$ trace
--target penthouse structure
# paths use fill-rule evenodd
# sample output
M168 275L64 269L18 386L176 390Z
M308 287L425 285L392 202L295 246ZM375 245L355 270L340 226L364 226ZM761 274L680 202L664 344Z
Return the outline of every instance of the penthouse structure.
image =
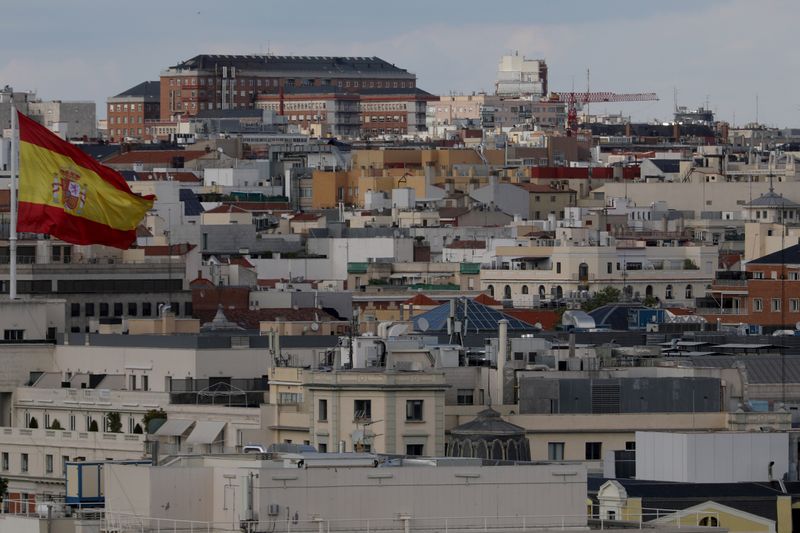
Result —
M168 68L161 73L161 120L168 120L177 116L193 116L203 110L245 108L254 108L258 93L285 88L332 86L342 92L358 94L364 89L415 89L417 76L378 57L283 56L263 55L215 55L201 54Z

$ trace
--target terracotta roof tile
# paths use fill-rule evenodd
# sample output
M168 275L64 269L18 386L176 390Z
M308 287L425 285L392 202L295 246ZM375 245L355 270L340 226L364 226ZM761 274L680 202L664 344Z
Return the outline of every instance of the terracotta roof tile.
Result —
M289 220L294 221L302 222L309 221L316 221L320 219L323 215L319 214L307 213L297 213Z
M501 306L501 303L485 293L481 293L476 297L474 299L475 301L484 305L491 306Z
M425 295L420 293L409 299L403 302L404 305L411 305L432 306L436 306L440 305L440 302L436 301Z
M164 245L146 246L142 247L145 251L145 256L165 256L184 255L196 247L196 245L187 243L176 243L171 245Z
M249 213L246 210L241 208L234 204L224 204L210 210L204 212L207 214L232 213Z

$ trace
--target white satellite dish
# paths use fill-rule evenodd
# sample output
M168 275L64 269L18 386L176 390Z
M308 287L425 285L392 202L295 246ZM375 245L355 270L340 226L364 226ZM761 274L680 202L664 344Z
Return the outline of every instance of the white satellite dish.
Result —
M533 327L537 330L540 331L543 329L543 324L542 326L541 322L536 322Z
M418 329L422 332L427 332L430 326L430 325L427 319L423 317L420 317L417 321L417 325Z
M314 332L318 331L320 327L319 323L315 322L312 322L310 326L312 331L314 331Z

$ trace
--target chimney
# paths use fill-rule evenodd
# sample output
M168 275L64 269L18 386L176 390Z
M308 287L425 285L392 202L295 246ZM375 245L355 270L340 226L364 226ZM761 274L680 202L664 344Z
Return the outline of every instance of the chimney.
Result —
M507 356L508 328L508 320L503 319L498 322L499 328L499 334L497 356L497 379L496 384L498 398L497 403L502 406L504 403L504 373Z

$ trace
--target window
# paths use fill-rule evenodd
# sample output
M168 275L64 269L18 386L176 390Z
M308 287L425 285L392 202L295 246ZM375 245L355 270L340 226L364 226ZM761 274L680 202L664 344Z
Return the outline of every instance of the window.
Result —
M775 298L771 299L771 308L772 312L780 312L781 310L781 300L778 298Z
M585 460L600 460L602 451L602 442L585 442Z
M354 400L354 420L358 421L361 420L371 420L371 400Z
M129 302L128 304L128 308L127 315L130 316L137 316L138 307L137 303L133 302Z
M105 302L101 302L99 306L99 313L100 317L108 317L109 313L109 304Z
M754 312L759 312L763 311L763 303L761 298L754 298L752 302L752 308Z
M149 376L143 374L142 379L142 390L144 391L148 391L149 389Z
M24 330L20 329L5 329L4 332L4 340L11 341L18 341L23 340L24 336Z
M327 408L327 399L320 399L318 402L318 418L317 416L318 421L328 421Z
M764 279L764 272L758 271L752 273L752 279Z
M65 476L66 474L67 468L67 464L69 461L69 456L63 455L62 458L62 472Z
M9 469L9 453L7 452L2 452L2 470L4 471L8 471Z
M95 308L94 303L86 303L84 306L84 310L85 316L89 317L93 317L95 314Z
M406 405L406 421L423 421L423 400L407 400Z
M142 303L142 316L152 316L152 304L149 302L146 302Z
M788 279L794 281L800 280L800 272L796 271L790 271L788 274Z
M612 262L607 262L607 272L608 274L612 274L613 270L613 266Z
M548 442L548 460L564 460L564 442Z
M789 300L790 306L790 311L793 312L800 312L800 299L791 299Z
M636 448L636 442L634 441L626 441L625 444L625 450L635 450Z
M53 455L49 454L46 454L45 459L45 471L48 475L53 473Z
M561 273L561 262L556 262L556 273L559 274Z
M685 289L685 297L686 299L690 299L693 298L693 290L692 285L687 285Z
M21 472L28 472L29 466L29 455L26 453L22 453L21 456Z
M672 285L667 285L665 291L665 299L673 299L673 289Z
M457 389L457 405L474 405L474 396L473 389Z
M70 414L69 417L69 430L71 431L75 431L76 429L76 417L74 414Z
M420 456L424 455L424 444L407 444L406 447L406 455L415 456Z
M71 304L70 305L70 309L71 317L79 317L80 315L80 303L73 303Z
M136 390L137 388L137 376L135 375L130 375L129 378L129 390Z
M702 527L718 527L718 518L714 516L707 516L699 519L698 525Z
M114 304L114 316L117 317L121 317L123 314L123 304L119 302L115 303Z
M320 454L321 453L327 453L327 443L318 443L317 448Z

